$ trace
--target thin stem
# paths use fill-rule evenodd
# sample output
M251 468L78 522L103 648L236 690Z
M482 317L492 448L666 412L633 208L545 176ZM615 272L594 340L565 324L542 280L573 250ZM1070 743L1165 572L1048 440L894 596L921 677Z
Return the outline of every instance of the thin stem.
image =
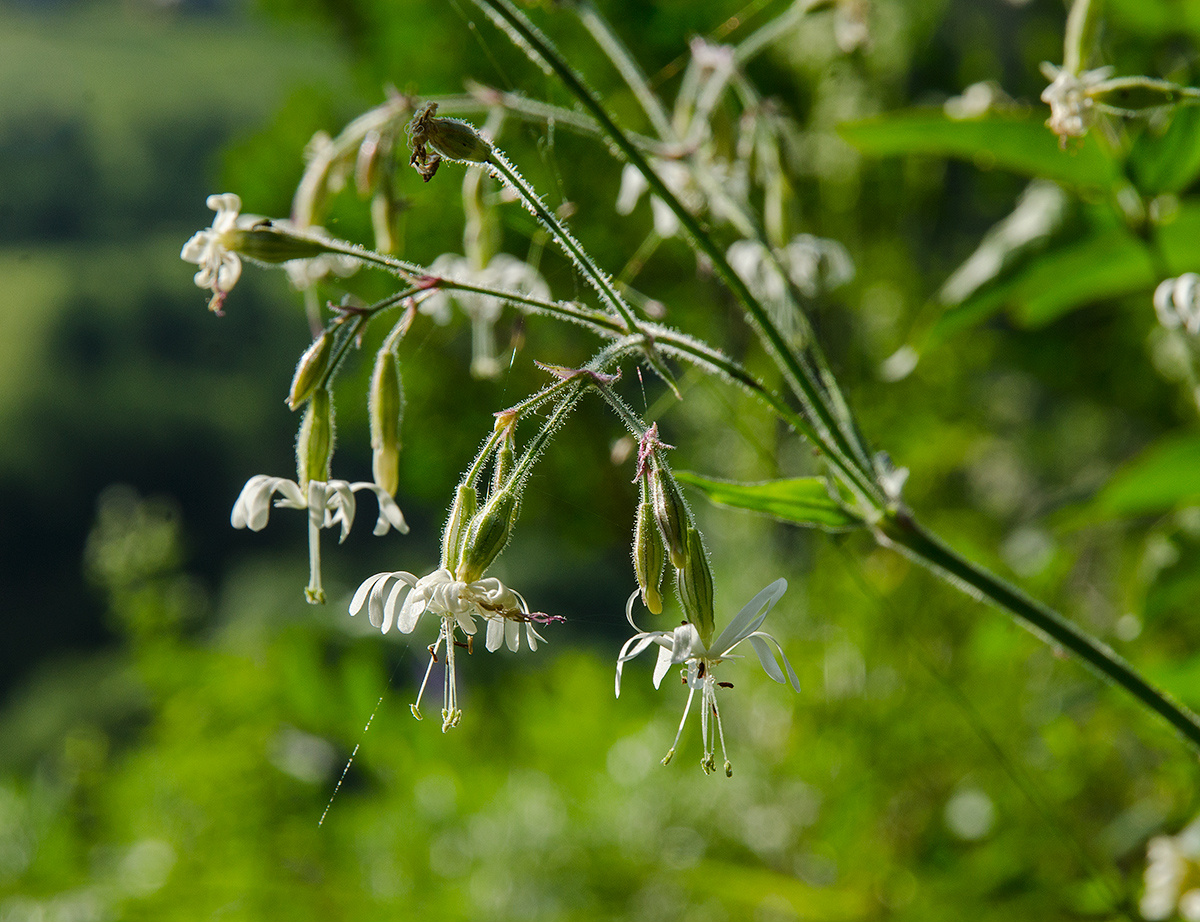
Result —
M514 192L520 197L525 207L541 221L555 238L559 245L580 270L603 300L623 321L630 332L638 330L638 323L631 308L614 286L611 280L595 263L558 217L549 210L541 199L501 152L493 145L489 163L498 177Z
M597 97L530 21L506 0L474 0L504 29L512 34L553 71L600 124L606 135L644 176L652 190L672 209L697 246L708 256L725 283L742 304L766 348L803 404L817 438L813 440L824 452L838 475L866 506L882 509L886 501L863 457L862 447L855 444L857 435L852 426L840 427L835 408L831 406L829 389L836 386L830 376L818 376L803 357L792 353L785 338L763 307L728 263L724 253L707 232L651 168L643 155L617 125ZM808 348L816 354L816 343L809 337Z
M582 23L616 68L637 99L655 130L663 140L671 140L676 137L665 108L650 87L648 79L636 60L590 0L581 0L576 5L575 11Z
M889 513L877 526L877 536L882 543L893 547L949 581L1011 613L1026 627L1047 642L1060 645L1078 657L1104 677L1121 687L1144 705L1159 714L1195 748L1200 750L1200 717L1143 678L1122 658L1106 645L1087 634L1056 611L1024 594L1021 590L964 558L904 513Z

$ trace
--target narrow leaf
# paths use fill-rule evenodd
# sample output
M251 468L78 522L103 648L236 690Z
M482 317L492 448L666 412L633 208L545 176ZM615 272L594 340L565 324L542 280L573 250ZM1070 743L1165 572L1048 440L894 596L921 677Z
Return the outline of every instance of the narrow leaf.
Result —
M845 140L866 154L877 156L920 154L971 160L984 169L993 167L1054 180L1073 187L1112 188L1118 179L1116 167L1090 135L1079 145L1067 150L1060 149L1057 139L1036 116L993 116L977 119L952 120L939 109L913 109L891 113L870 119L840 125L837 130Z
M1091 502L1090 511L1097 517L1107 518L1165 513L1187 502L1200 500L1200 433L1169 436L1153 444L1119 470Z
M765 514L793 524L830 530L846 530L862 526L864 521L831 496L826 479L818 477L796 478L754 483L733 483L709 479L693 473L677 471L675 475L679 481L700 489L713 503Z

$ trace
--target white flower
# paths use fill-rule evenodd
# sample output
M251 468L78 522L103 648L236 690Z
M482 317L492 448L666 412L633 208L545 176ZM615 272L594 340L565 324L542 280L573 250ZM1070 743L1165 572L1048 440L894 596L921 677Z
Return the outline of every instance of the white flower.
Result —
M1076 74L1048 63L1043 63L1042 72L1051 82L1041 94L1041 100L1051 107L1051 115L1046 124L1060 139L1060 144L1065 146L1069 138L1084 137L1095 118L1095 103L1091 90L1110 76L1114 69L1106 67Z
M533 652L544 639L537 631L535 625L565 620L560 617L531 612L524 598L495 578L485 578L472 582L458 581L450 570L443 568L420 578L406 571L378 573L363 582L354 595L349 610L352 617L366 606L370 623L386 634L395 625L402 634L412 633L424 612L440 616L439 638L429 648L431 658L416 701L412 706L413 715L421 720L419 706L439 649L445 643L446 653L442 717L443 732L457 725L460 718L454 665L455 647L465 645L470 654L478 617L487 621L486 648L492 653L505 643L513 653L520 648L520 627L524 623L527 647ZM465 642L455 640L459 630L467 637Z
M1163 327L1170 329L1176 329L1182 326L1191 334L1200 334L1200 276L1195 273L1185 273L1179 277L1165 280L1158 285L1153 296L1153 301L1158 318Z
M1144 874L1145 889L1139 907L1142 917L1153 922L1168 919L1176 913L1187 922L1200 922L1200 821L1195 821L1175 836L1155 836L1147 844L1147 864Z
M787 581L781 578L767 586L749 601L709 647L705 647L695 626L686 622L673 631L644 632L632 620L632 605L639 592L631 594L627 607L627 618L638 633L624 644L617 659L615 690L619 698L623 665L655 643L660 647L653 677L656 689L672 665L684 665L683 678L689 689L684 711L674 742L662 761L666 765L673 757L696 691L701 693L701 728L704 750L701 764L706 773L715 771L715 740L719 738L727 777L733 773L727 756L716 695L716 687L732 687L729 683L718 682L714 675L715 667L725 659L740 658L732 651L743 641L749 641L768 676L781 684L789 682L798 693L800 689L798 678L776 639L757 629L787 589ZM786 670L786 678L770 645L774 644Z
M666 186L690 212L697 212L704 207L704 197L694 182L691 172L686 165L678 161L655 159L652 168ZM629 215L648 188L648 183L641 171L631 164L627 164L623 170L615 209L619 215ZM650 200L655 230L659 237L666 239L676 235L680 228L679 220L669 206L656 195L651 195Z
M257 216L247 215L239 216L242 201L235 193L209 195L205 204L217 213L210 227L193 235L181 249L181 259L201 267L194 277L196 286L213 291L208 308L221 315L225 297L240 278L242 267L241 259L233 249L236 231L248 229L263 220Z
M310 582L306 590L307 599L313 603L323 602L325 597L321 583L319 541L320 528L342 526L339 541L344 541L352 526L356 510L355 492L366 489L375 493L379 503L379 515L374 531L374 535L384 535L393 527L403 534L409 531L400 508L390 494L372 483L335 480L326 482L311 480L304 490L294 480L257 474L246 483L233 507L230 521L235 529L248 528L256 533L267 525L273 495L279 493L281 498L274 502L275 507L308 510L310 557Z
M494 327L505 302L499 297L455 289L434 289L421 302L420 310L440 324L448 323L451 315L451 300L455 300L472 321L473 339L472 373L478 377L495 377L502 370L496 356ZM430 275L456 282L520 294L543 300L550 299L550 289L538 271L527 263L507 254L496 254L484 269L475 269L467 257L449 253L438 256L429 267Z

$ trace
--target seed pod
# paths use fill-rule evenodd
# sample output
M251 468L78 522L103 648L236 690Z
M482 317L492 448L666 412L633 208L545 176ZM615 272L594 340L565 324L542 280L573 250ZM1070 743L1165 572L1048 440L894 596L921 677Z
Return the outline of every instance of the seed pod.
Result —
M287 402L290 409L294 410L310 396L327 370L332 349L333 337L329 331L325 331L311 344L301 357L296 367Z
M507 489L493 495L476 515L472 522L462 554L461 564L457 575L459 579L468 582L478 580L507 544L519 512L519 498L515 490Z
M654 465L649 474L650 501L653 505L654 515L673 565L678 568L683 568L687 553L686 528L688 520L686 505L673 478L666 474L658 467Z
M688 619L696 626L702 640L706 646L711 642L714 625L713 580L706 553L700 533L693 527L687 530L687 557L684 566L677 570L677 584L683 609Z
M311 394L297 442L297 464L301 490L306 490L310 480L328 481L334 442L333 407L329 392L323 388L318 388Z
M652 614L660 614L663 609L662 597L659 590L666 560L666 551L654 516L652 503L644 499L639 505L635 523L633 543L633 558L635 570L644 605Z
M369 412L374 482L393 497L398 487L398 468L401 445L400 430L403 413L403 397L398 362L394 354L386 349L381 349L377 355L372 375L369 397Z
M430 117L425 122L426 142L444 159L482 163L490 161L491 145L468 123L455 119Z
M467 484L460 484L457 488L455 497L443 533L441 567L453 571L457 571L469 526L477 510L477 496L475 488Z

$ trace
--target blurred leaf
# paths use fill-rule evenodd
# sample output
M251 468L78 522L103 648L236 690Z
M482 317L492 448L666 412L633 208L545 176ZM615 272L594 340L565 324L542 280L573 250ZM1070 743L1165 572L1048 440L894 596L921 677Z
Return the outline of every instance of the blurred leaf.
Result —
M1090 518L1110 518L1164 513L1186 502L1200 499L1200 434L1171 435L1152 445L1120 469L1091 502L1085 515Z
M765 514L790 523L829 530L843 530L862 526L862 520L850 512L831 496L826 479L817 477L785 479L758 483L734 483L712 480L687 471L674 473L678 481L699 488L713 503Z
M1147 243L1122 226L1097 227L1082 239L1071 240L1022 264L1010 277L1001 277L945 313L933 329L937 339L978 322L1004 308L1011 307L1020 326L1035 328L1049 323L1072 310L1101 300L1146 291L1148 306L1150 289L1161 279ZM1200 270L1200 254L1193 245L1200 233L1200 200L1194 199L1182 203L1176 220L1156 230L1157 240L1166 269L1173 274Z
M1175 110L1165 131L1157 133L1150 128L1140 134L1132 148L1129 159L1133 176L1138 189L1145 195L1151 196L1168 192L1180 192L1192 185L1200 174L1200 108L1180 107Z
M935 109L912 109L838 126L841 136L864 153L875 156L919 154L967 159L984 169L995 167L1033 176L1039 176L1077 187L1111 188L1117 180L1117 166L1106 157L1092 137L1086 137L1081 145L1065 151L1059 148L1057 138L1035 117L992 116L980 119L954 120Z

